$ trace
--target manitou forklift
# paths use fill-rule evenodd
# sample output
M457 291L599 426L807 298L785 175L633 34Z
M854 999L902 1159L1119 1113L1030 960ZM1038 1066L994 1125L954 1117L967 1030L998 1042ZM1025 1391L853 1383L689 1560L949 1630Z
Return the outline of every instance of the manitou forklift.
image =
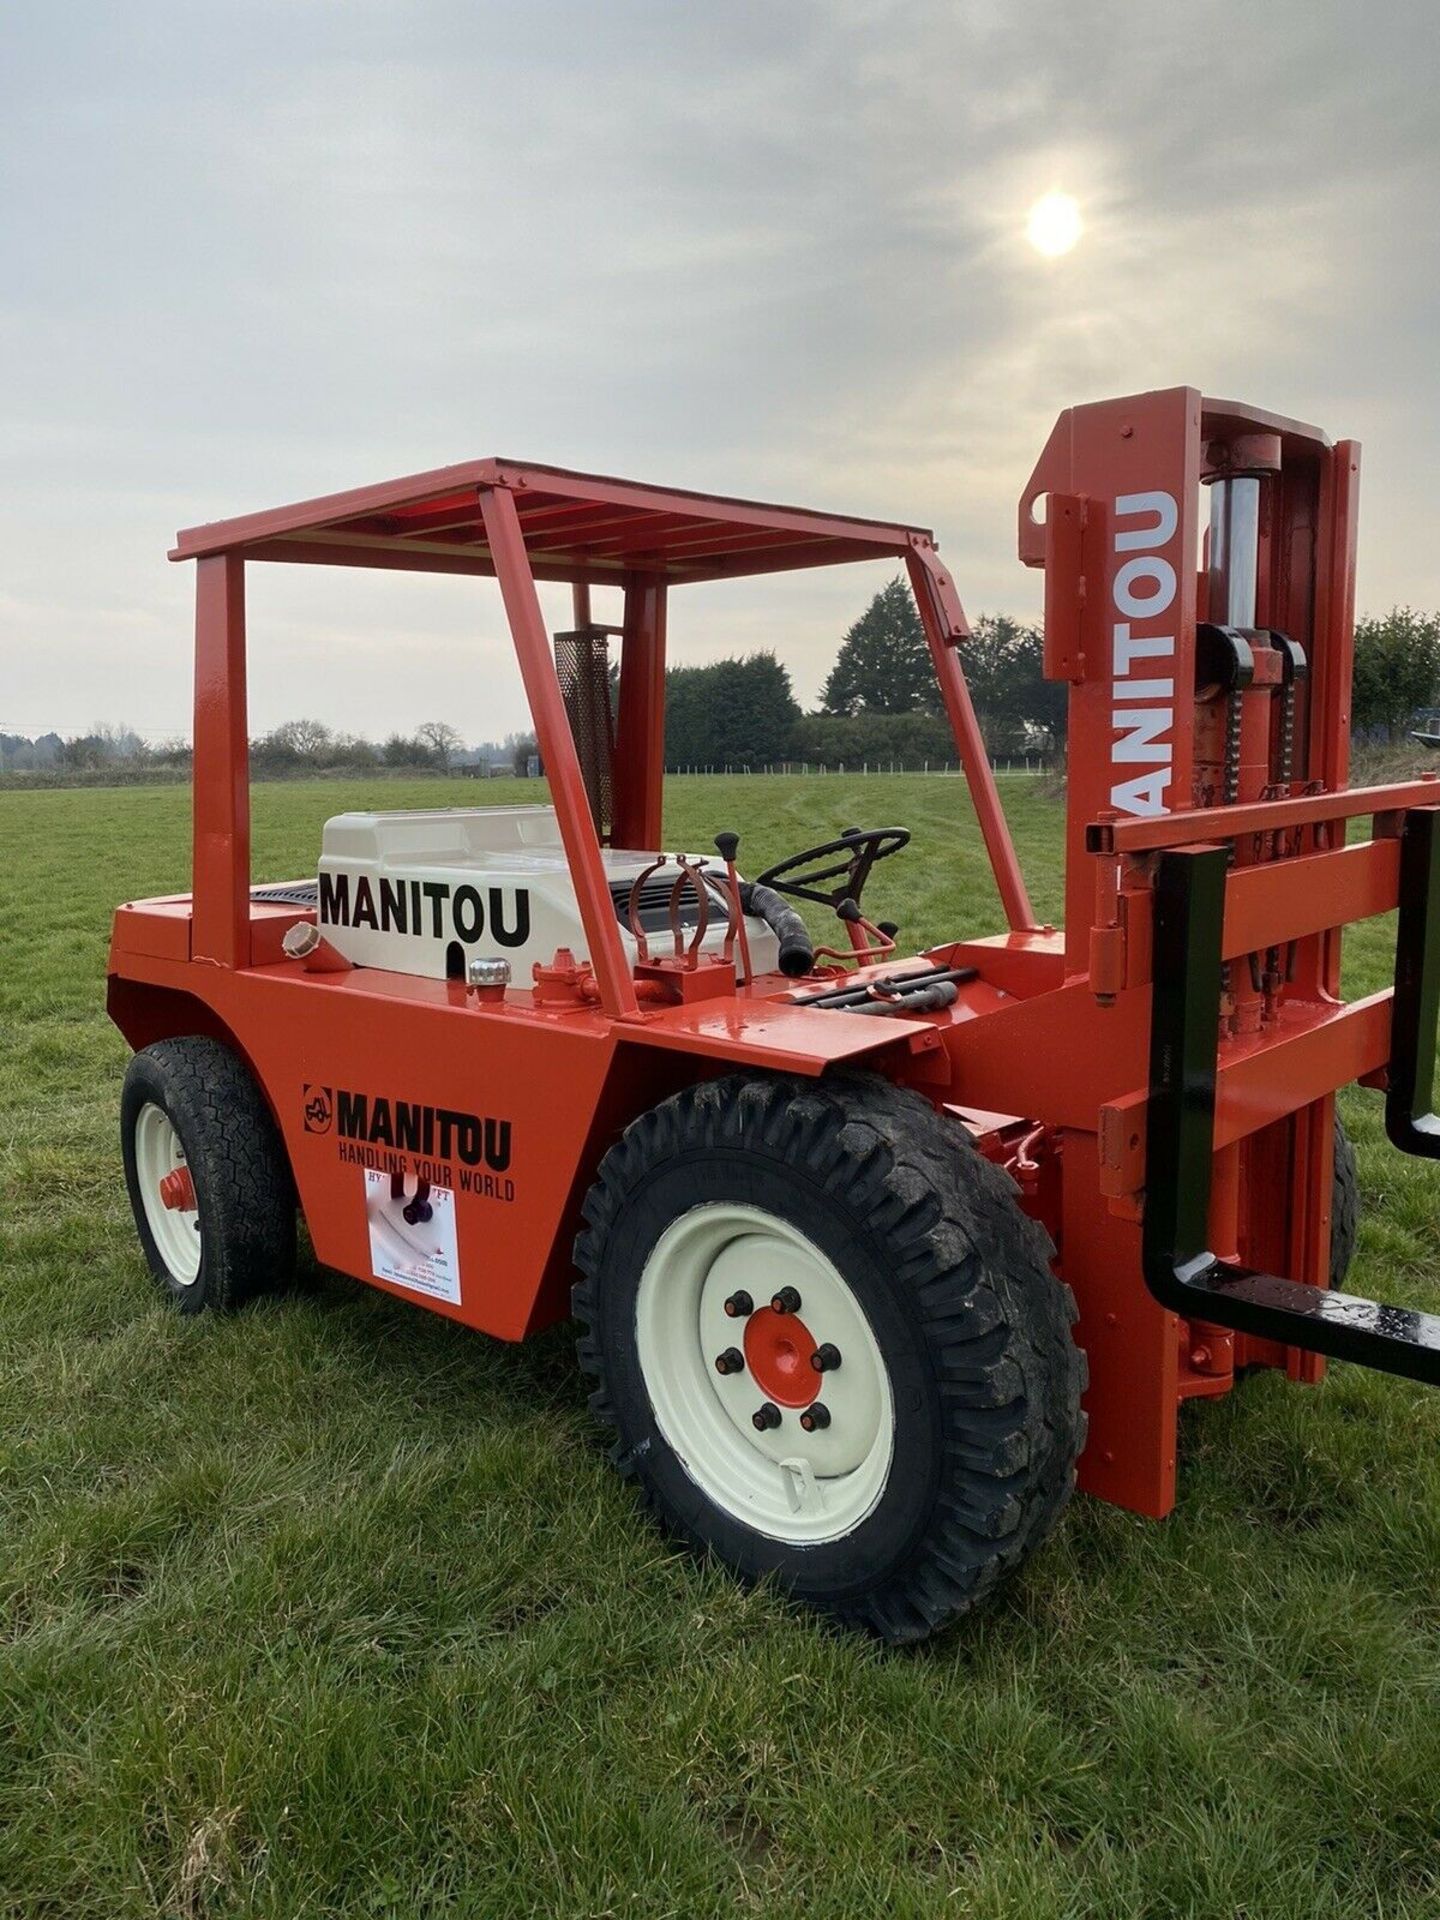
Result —
M121 1098L125 1173L148 1264L180 1310L227 1309L290 1278L300 1209L319 1262L492 1335L518 1341L573 1313L614 1462L679 1537L891 1641L921 1637L985 1596L1051 1532L1073 1486L1155 1518L1174 1504L1178 1410L1263 1365L1315 1383L1329 1355L1430 1382L1440 1379L1440 1320L1340 1292L1354 1237L1354 1169L1332 1096L1353 1080L1385 1089L1388 1135L1404 1153L1440 1154L1440 1124L1429 1110L1440 964L1435 781L1347 788L1358 449L1302 424L1177 388L1064 412L1019 502L1020 559L1045 570L1045 672L1070 686L1065 930L1036 922L963 679L966 615L929 532L489 459L183 532L173 555L197 569L193 892L123 905L114 922L108 1009L135 1051ZM879 559L906 569L1008 925L907 953L870 895L910 838L902 827L858 825L746 880L724 818L709 848L663 851L664 690L670 598L706 581ZM314 875L254 885L250 865L244 584L249 566L303 563L497 578L549 783L546 806L343 814L327 822ZM1394 992L1340 999L1341 929L1399 906ZM572 585L574 627L546 633L539 581ZM620 620L593 618L592 595L610 590Z

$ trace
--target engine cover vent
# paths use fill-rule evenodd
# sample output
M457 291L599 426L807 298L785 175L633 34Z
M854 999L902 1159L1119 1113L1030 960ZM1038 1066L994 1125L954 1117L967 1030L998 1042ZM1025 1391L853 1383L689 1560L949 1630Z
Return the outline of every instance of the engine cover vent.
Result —
M639 923L644 933L665 932L670 928L670 902L676 876L673 871L667 877L663 875L647 883L641 888L637 903ZM682 928L693 929L698 920L698 904L693 888L687 883L680 895L679 916ZM614 881L609 885L619 921L628 929L630 924L629 910L631 883ZM724 897L713 883L707 881L712 901L711 921L714 925L715 912L726 912Z

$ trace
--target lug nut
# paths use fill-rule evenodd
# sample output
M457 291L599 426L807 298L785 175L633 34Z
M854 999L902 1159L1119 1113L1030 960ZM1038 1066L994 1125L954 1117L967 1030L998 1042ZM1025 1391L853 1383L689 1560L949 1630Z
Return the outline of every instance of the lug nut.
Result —
M771 1305L774 1312L778 1314L794 1314L799 1312L802 1304L800 1293L792 1286L784 1286L772 1298Z
M841 1353L833 1343L826 1342L817 1347L810 1356L810 1365L817 1372L821 1373L838 1369L842 1362Z
M808 1433L828 1428L831 1423L831 1413L822 1402L816 1400L800 1414L799 1419L802 1429Z
M716 1358L715 1363L716 1371L723 1375L731 1375L744 1370L744 1357L739 1349L732 1347L722 1351Z
M779 1408L772 1402L766 1400L752 1415L752 1425L760 1432L780 1426L782 1418Z
M724 1312L730 1318L745 1317L754 1311L754 1302L749 1293L742 1289L729 1296L724 1303Z

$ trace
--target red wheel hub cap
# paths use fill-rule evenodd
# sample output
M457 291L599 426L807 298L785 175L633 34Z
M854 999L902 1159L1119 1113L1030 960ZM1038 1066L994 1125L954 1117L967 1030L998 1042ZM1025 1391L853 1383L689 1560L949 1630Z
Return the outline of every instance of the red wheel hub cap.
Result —
M176 1167L159 1181L159 1192L162 1203L167 1210L178 1211L194 1211L197 1205L193 1180L189 1167Z
M752 1380L764 1395L778 1405L797 1408L807 1406L819 1395L820 1377L810 1362L817 1346L803 1320L795 1313L778 1313L768 1306L758 1309L746 1319L743 1342L746 1365Z

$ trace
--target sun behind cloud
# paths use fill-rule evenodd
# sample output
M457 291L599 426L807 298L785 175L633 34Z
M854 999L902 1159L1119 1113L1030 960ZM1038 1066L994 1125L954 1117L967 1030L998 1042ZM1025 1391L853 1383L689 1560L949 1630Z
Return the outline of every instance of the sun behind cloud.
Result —
M1031 245L1042 255L1052 258L1068 253L1075 247L1083 232L1083 223L1077 201L1070 195L1059 192L1049 192L1035 202L1029 213L1026 232Z

